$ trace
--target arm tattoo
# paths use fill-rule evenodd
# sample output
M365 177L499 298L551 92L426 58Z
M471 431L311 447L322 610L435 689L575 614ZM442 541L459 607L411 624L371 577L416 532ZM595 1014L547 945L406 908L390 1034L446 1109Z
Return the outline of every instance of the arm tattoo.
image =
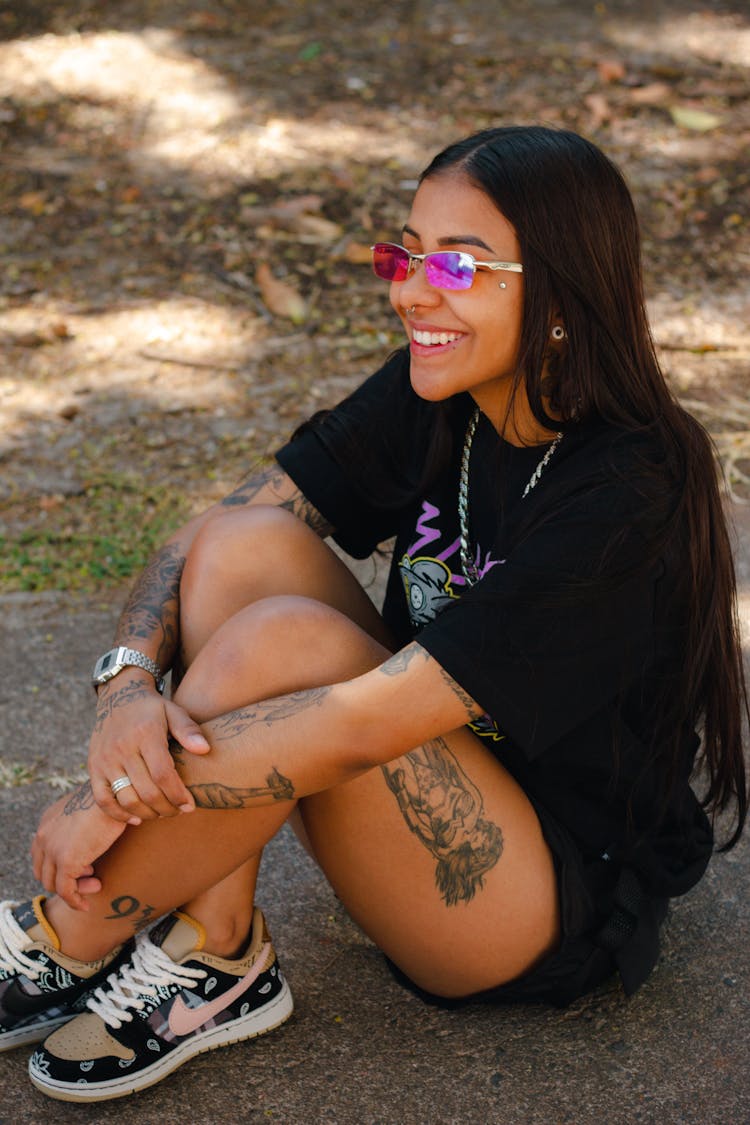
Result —
M221 501L224 506L238 506L251 504L266 486L276 498L281 500L281 487L287 476L277 463L253 475L225 498ZM292 496L280 502L279 507L293 514L322 537L330 534L333 529L315 507L298 489Z
M444 740L437 738L412 751L397 761L381 767L387 784L394 794L408 828L437 860L435 876L437 886L447 905L454 905L461 901L468 902L483 885L484 875L496 865L503 851L503 834L498 826L485 818L481 793L468 777Z
M178 605L180 577L186 560L178 544L173 543L164 546L151 560L137 581L119 621L117 636L128 639L149 638L155 633L162 635L157 658L159 662L170 663L178 636Z
M385 675L390 676L395 676L404 672L415 657L420 657L424 660L430 660L430 655L418 644L414 642L408 645L403 649L393 655L380 666L380 672Z
M274 464L263 469L259 472L253 474L221 501L223 506L241 506L250 504L261 491L268 485L274 494L280 488L285 475L278 465Z
M484 714L483 709L476 704L472 698L450 675L446 670L440 667L440 673L443 680L465 707L468 722L472 722L478 719Z
M98 732L115 709L125 706L150 694L150 690L146 684L137 681L133 681L119 688L113 688L108 691L106 685L99 691L94 732Z
M85 810L93 806L95 802L90 781L87 781L77 788L72 794L66 803L63 809L63 814L67 816L72 815L79 811Z
M230 786L219 782L208 782L188 787L194 798L197 807L209 809L241 809L259 802L266 804L270 801L289 801L295 799L294 785L275 768L266 778L266 787L253 787L243 788Z
M280 505L283 509L289 511L296 516L316 533L323 537L327 536L333 531L333 527L301 492L296 491L294 495Z
M242 733L254 725L262 723L269 727L274 723L291 717L311 707L320 705L332 689L325 685L320 687L302 690L272 699L260 701L245 708L227 713L210 723L211 736L217 742L224 741Z

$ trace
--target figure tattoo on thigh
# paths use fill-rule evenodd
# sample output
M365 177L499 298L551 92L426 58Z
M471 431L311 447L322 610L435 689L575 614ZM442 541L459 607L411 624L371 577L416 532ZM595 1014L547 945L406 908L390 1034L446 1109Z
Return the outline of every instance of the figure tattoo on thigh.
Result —
M447 905L470 901L477 890L482 888L485 874L495 866L503 851L503 835L500 827L485 818L482 797L442 738L437 738L410 752L396 763L382 767L386 781L395 796L407 825L437 860L435 876L437 886Z

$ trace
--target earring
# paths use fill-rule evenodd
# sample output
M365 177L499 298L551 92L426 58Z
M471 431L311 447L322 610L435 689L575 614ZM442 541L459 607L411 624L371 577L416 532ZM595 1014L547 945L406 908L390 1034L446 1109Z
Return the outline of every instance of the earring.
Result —
M562 325L554 325L551 330L551 334L552 338L556 341L560 341L564 339L566 335L565 331Z

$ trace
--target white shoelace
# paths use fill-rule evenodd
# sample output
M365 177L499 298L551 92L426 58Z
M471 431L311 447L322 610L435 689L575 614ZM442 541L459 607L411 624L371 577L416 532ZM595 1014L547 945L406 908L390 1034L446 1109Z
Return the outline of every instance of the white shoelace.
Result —
M177 965L161 948L153 944L144 933L136 938L136 947L129 961L107 978L106 986L97 988L92 996L87 1001L87 1007L102 1018L106 1024L117 1030L124 1022L133 1020L132 1009L141 1010L145 1005L144 997L157 997L159 988L175 984L182 986L194 986L197 981L209 975L203 970Z
M38 962L25 955L22 950L28 941L27 935L15 919L12 912L18 904L11 902L2 902L0 906L0 968L6 971L14 971L23 973L29 978L33 980L40 976L42 970Z

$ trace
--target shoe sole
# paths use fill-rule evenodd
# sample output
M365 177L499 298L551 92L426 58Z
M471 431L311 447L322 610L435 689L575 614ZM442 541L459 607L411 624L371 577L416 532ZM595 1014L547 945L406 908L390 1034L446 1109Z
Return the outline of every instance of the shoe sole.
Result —
M78 1083L55 1082L29 1064L29 1077L35 1087L52 1098L67 1101L88 1103L124 1097L156 1084L190 1059L204 1052L259 1036L280 1026L291 1016L294 1006L291 992L285 980L280 993L265 1006L247 1015L197 1034L173 1050L166 1056L135 1074L125 1075L120 1079L97 1083L82 1080Z
M75 1013L33 1025L26 1026L15 1031L0 1033L0 1053L11 1049L36 1043L45 1039L55 1030L72 1019Z

